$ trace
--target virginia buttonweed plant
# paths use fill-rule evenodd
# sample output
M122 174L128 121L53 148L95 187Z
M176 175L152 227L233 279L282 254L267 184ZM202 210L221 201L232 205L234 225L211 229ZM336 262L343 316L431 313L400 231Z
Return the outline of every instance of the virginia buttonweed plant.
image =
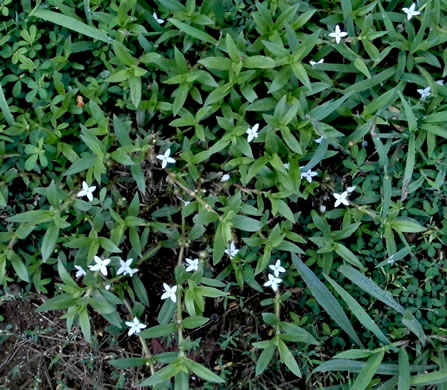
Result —
M98 322L101 317L109 334L138 340L140 355L114 356L110 363L119 370L140 367L139 385L162 389L298 388L407 389L432 385L444 390L447 382L447 366L445 358L446 306L447 166L447 86L447 1L316 1L162 0L0 1L1 78L0 99L0 283L4 286L14 282L49 298L38 310L61 310L69 330L80 330L88 343L99 337ZM233 309L252 314L256 327L223 346L223 335L234 331L240 320L227 321ZM208 358L198 352L211 340L213 346Z

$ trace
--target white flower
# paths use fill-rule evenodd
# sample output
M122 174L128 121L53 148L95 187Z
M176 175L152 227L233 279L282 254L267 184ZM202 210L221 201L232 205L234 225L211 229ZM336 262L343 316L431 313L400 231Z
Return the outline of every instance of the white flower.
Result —
M424 89L417 89L417 91L421 96L420 100L425 100L426 98L430 96L431 92L431 88L429 87L428 87Z
M222 176L220 181L223 182L229 181L228 180L232 177L228 174L225 174Z
M130 327L128 334L128 336L130 336L134 334L137 334L143 329L147 326L139 322L138 318L134 317L133 321L131 322L126 321L125 324Z
M344 191L342 194L334 193L333 195L335 198L336 199L334 207L338 207L341 203L348 206L349 205L349 201L347 199L348 195L348 191Z
M264 282L264 286L268 287L271 286L273 290L274 291L276 292L278 288L278 284L282 282L283 281L279 278L278 278L271 274L268 274L269 282L268 280L265 284Z
M159 19L157 15L154 11L153 15L152 15L157 22L157 23L162 24L166 21L160 18Z
M341 31L339 25L336 25L335 32L327 34L331 37L335 38L337 44L339 44L342 38L348 35L348 33L346 32Z
M284 168L288 170L290 165L289 163L285 163L283 164Z
M95 265L89 265L89 269L92 271L100 271L105 277L107 274L107 270L106 266L110 263L111 260L109 259L105 259L103 260L97 256L94 256L94 259L96 263Z
M95 191L96 187L97 186L92 186L90 187L84 180L82 184L83 189L77 194L77 197L80 197L87 196L88 200L91 201L93 200L93 195L91 194Z
M437 80L436 83L442 86L444 85L444 80L440 79L441 80Z
M177 285L173 286L172 288L168 285L165 283L163 283L163 287L165 291L161 297L162 300L169 298L175 303L176 301L176 297Z
M316 62L312 60L310 62L309 60L309 64L312 66L316 66L315 65L324 63L324 58L320 59L320 60Z
M110 284L107 284L107 286L106 284L104 288L107 290L110 290L111 286Z
M258 135L257 131L259 127L259 124L255 124L252 128L248 128L248 129L246 132L247 136L248 134L247 141L250 142L253 140L253 139L258 137Z
M322 142L323 138L324 137L319 137L321 138L315 139L315 142L319 144Z
M190 271L194 272L198 271L199 267L199 260L197 259L192 259L186 258L185 261L189 264L186 269L186 272L190 272Z
M348 187L347 188L348 193L349 193L353 192L356 188L355 184L354 186Z
M408 20L409 20L414 16L420 15L420 13L419 11L415 11L416 4L413 3L410 7L411 8L402 8L402 9L407 15Z
M238 254L239 250L240 249L237 249L233 241L232 241L229 248L226 249L225 252L230 258L231 259L232 259Z
M74 266L77 270L76 275L75 274L76 278L78 278L86 275L86 274L85 270L80 266L76 265Z
M281 261L279 260L277 260L275 264L276 265L270 265L269 267L273 272L275 277L278 277L280 273L286 272L285 267L284 269L281 265Z
M326 209L326 206L322 204L321 206L320 204L320 211L321 213L325 213Z
M303 173L301 173L301 179L306 178L306 180L310 183L312 183L312 177L317 176L318 174L317 172L313 172L310 168L309 170Z
M164 153L163 155L157 155L156 158L162 161L162 168L164 168L166 167L168 163L175 163L176 161L171 156L170 158L170 153L171 153L170 149L167 149Z
M128 275L132 277L134 274L138 272L138 269L134 269L130 268L130 266L133 261L133 259L131 258L126 261L122 261L124 260L120 259L120 267L117 272L117 275L123 274L124 275Z

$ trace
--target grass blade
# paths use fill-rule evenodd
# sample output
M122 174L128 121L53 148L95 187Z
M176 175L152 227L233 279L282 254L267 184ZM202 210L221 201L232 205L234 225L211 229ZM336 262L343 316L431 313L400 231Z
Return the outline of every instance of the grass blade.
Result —
M393 297L390 293L382 289L370 279L352 267L345 265L341 265L338 269L342 274L363 290L374 297L392 308L398 312L403 314L405 310Z
M410 377L409 362L408 355L404 347L399 352L399 373L398 386L398 390L410 390Z
M390 344L389 338L387 338L365 310L363 308L346 290L335 281L331 278L328 275L324 274L325 277L341 297L345 301L349 308L356 317L362 324L365 328L369 330L381 341L386 344Z
M359 346L363 347L362 343L359 338L352 325L339 303L327 288L307 266L294 254L292 254L292 259L295 266L308 287L317 301L329 315L352 339Z
M8 124L11 125L14 121L14 119L8 105L4 94L1 85L0 86L0 108Z
M181 31L188 35L198 39L203 42L206 43L216 44L218 42L212 36L203 31L184 23L172 18L167 19Z
M368 386L379 367L383 359L384 355L384 350L381 351L375 354L368 359L365 365L359 374L352 387L352 390L365 390Z
M102 41L106 43L112 43L113 39L106 34L99 30L75 19L65 15L51 11L38 9L34 12L33 16L34 16L61 26L76 32L80 34L85 35L94 39Z

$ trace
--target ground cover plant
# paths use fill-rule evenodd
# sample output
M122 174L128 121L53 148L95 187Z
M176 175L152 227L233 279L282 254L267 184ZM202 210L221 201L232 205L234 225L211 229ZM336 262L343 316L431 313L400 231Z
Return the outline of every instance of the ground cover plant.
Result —
M0 0L0 378L1 389L130 389L142 387L161 389L447 389L446 341L447 143L447 86L447 1L342 1L136 0Z

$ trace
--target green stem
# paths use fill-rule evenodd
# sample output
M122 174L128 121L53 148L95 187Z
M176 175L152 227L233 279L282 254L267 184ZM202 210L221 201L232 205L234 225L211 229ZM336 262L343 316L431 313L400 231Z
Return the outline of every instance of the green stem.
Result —
M280 298L279 287L275 293L274 304L275 314L277 318L278 322L275 327L276 333L278 336L280 332L280 327L279 323L280 319Z
M182 297L181 286L178 286L177 291L177 312L176 314L178 330L178 335L179 355L184 358L185 354L183 348L181 345L184 339L183 335L182 316ZM185 219L182 215L182 231L180 245L180 250L178 258L178 262L177 265L180 266L182 265L184 253L185 244L184 239L185 241Z

